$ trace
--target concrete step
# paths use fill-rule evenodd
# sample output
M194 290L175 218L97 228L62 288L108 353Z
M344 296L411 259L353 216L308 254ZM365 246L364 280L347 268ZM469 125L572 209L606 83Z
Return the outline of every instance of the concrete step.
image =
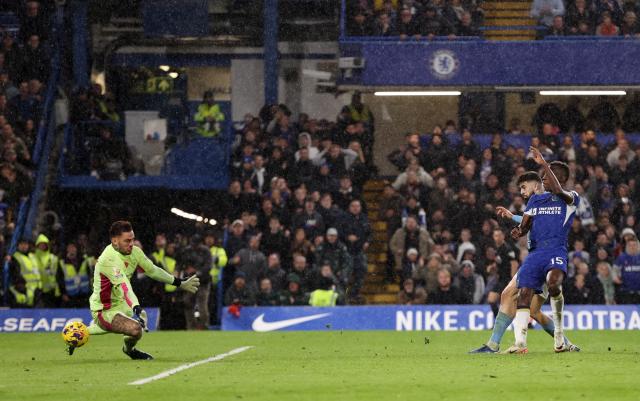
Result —
M492 10L530 10L532 1L528 0L523 0L521 1L487 1L482 4L482 8L487 11Z
M494 10L490 10L485 13L485 20L490 20L494 18L530 18L530 10L528 9L517 10L501 9L496 9Z
M494 19L485 19L485 26L536 26L537 24L536 20L529 18L496 18Z
M395 294L377 294L367 297L367 303L370 304L395 304L397 301L397 295Z

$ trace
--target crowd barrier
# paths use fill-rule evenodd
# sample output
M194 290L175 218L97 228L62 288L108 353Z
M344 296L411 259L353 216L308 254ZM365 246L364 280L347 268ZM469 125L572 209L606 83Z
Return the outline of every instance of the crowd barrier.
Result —
M424 331L448 331L483 330L492 328L494 319L493 313L488 305L436 305L414 306L389 305L387 306L349 306L329 308L303 307L251 307L241 308L238 318L224 309L222 319L222 330L235 331L249 331L266 332L279 330L300 331L361 330ZM566 305L564 313L564 327L569 330L640 330L640 305ZM551 310L547 307L542 310L548 314Z

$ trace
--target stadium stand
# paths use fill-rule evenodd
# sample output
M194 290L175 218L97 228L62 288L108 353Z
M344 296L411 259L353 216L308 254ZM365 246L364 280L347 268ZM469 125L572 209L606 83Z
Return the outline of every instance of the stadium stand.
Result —
M163 328L199 327L191 319L195 312L216 322L221 304L232 308L250 305L294 305L408 303L486 303L488 294L511 274L511 263L520 263L526 255L526 242L513 243L508 237L509 223L494 216L498 205L521 214L525 204L514 184L518 174L535 167L527 157L530 144L539 147L548 160L562 160L570 166L569 183L584 199L570 236L570 271L565 285L568 303L637 303L638 291L625 285L619 264L636 254L640 195L640 125L637 118L638 98L629 100L622 116L604 100L587 111L574 104L569 111L548 103L531 116L537 132L529 135L516 128L498 133L472 132L449 121L430 132L407 132L406 143L386 156L397 169L397 176L380 177L373 160L375 117L358 92L333 121L313 118L312 111L295 116L285 104L268 104L233 125L230 154L212 157L227 162L231 180L217 210L223 230L207 231L198 224L199 234L179 232L157 233L154 247L146 252L165 269L175 273L205 245L212 255L212 268L200 265L199 274L211 281L211 293L198 300L178 298L171 289L136 274L133 283L143 305L163 308ZM566 23L537 2L407 1L346 1L344 38L368 40L384 37L479 37L483 25L486 38L505 39L559 36L616 33L615 25L624 37L638 33L628 4L618 10L608 1L564 4ZM51 37L49 20L35 2L28 2L25 13L0 15L3 27L0 61L0 120L3 163L0 167L4 223L3 245L12 236L18 210L34 187L36 132L43 122L43 86L49 75L50 46L43 38ZM61 160L65 171L103 181L132 182L146 173L135 152L123 139L122 107L99 84L71 91L71 123L65 128L66 153ZM39 256L61 263L53 278L40 277L49 294L25 304L14 296L9 305L80 306L87 295L100 239L76 233L63 251L55 239L38 238L36 249L24 240L18 252L34 263ZM211 104L190 114L191 135L206 137L185 142L185 147L200 148L199 159L211 158L207 145L225 136L224 113ZM64 265L73 264L82 277L82 289L69 288ZM15 257L12 266L13 278L22 265ZM183 144L168 143L169 154ZM506 37L497 27L513 27ZM534 17L550 25L541 29ZM517 26L529 27L520 35ZM588 31L579 25L588 20Z

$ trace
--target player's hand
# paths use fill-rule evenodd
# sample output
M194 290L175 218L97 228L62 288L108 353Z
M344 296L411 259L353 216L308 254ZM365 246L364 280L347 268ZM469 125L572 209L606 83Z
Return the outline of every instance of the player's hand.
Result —
M513 213L512 213L507 209L501 206L497 206L499 207L496 207L496 214L500 217L510 219L513 217Z
M198 290L200 283L199 278L194 275L181 282L179 289L180 287L180 289L190 293L193 294Z
M141 326L144 331L147 332L149 331L147 325L147 313L138 305L136 305L133 309L134 314L133 315L133 319L137 321Z
M530 148L529 149L532 154L532 157L535 162L540 165L542 165L546 163L541 153L536 147L530 146Z
M511 231L511 235L514 240L518 240L522 235L522 231L519 226L514 228Z

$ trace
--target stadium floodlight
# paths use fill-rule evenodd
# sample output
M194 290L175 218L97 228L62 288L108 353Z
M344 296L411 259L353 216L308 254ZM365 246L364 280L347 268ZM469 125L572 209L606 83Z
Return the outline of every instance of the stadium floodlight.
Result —
M373 93L376 96L460 96L462 92L458 91L378 91Z
M190 220L194 220L194 221L207 223L213 226L217 224L216 220L212 218L205 218L201 216L194 214L186 212L180 209L173 207L170 211L174 214L180 217L182 217Z
M180 73L175 72L171 72L167 75L170 77L173 79L174 79L178 78L179 74Z
M538 94L545 96L622 96L626 95L626 91L622 90L541 90Z
M166 65L160 65L158 68L163 71L166 72L168 72L170 70L170 66Z

